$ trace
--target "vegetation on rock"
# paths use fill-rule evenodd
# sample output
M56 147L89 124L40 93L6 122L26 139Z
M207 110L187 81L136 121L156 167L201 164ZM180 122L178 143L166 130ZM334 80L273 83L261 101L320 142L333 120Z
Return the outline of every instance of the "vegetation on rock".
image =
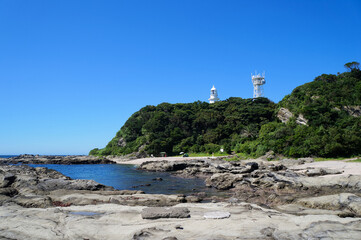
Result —
M156 106L147 106L132 115L105 148L91 150L90 155L124 155L132 153L138 153L138 155L158 155L162 152L173 155L183 152L197 153L202 152L210 153L217 152L222 148L227 152L235 151L256 157L262 155L271 150L277 154L293 157L317 156L324 157L361 155L361 71L357 62L352 62L344 65L350 71L339 74L323 74L317 77L311 82L295 88L291 94L284 97L282 101L276 104L265 98L250 99L232 98L212 104L200 101L186 104L175 104L163 103ZM282 122L276 117L280 109L290 113L287 120Z

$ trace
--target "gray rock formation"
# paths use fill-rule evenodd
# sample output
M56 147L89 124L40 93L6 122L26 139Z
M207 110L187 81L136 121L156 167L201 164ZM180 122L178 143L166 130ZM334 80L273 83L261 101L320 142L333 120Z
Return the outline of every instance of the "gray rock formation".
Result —
M314 197L302 198L297 200L296 203L306 207L319 209L332 210L342 210L345 212L342 214L349 213L348 217L349 216L354 216L361 217L361 197L354 194L346 193L340 193L342 194L329 195Z
M341 218L335 215L321 214L315 214L304 216L283 213L279 211L260 207L254 204L240 203L231 207L225 203L211 203L191 204L187 203L176 206L189 209L191 218L144 219L140 216L145 207L133 206L127 206L112 204L105 204L81 206L57 207L44 209L38 208L24 208L17 205L4 206L0 208L0 239L50 239L54 240L87 239L105 239L109 240L128 239L138 239L147 240L172 238L181 239L220 239L224 240L245 239L339 239L360 240L361 218ZM208 212L229 212L232 217L221 219L205 219L204 214Z
M273 162L258 160L227 162L218 160L188 161L175 164L162 162L152 164L148 163L143 166L148 170L161 169L186 176L195 176L204 177L211 186L218 188L227 188L235 195L227 202L205 203L189 203L196 200L182 195L150 195L137 191L116 191L106 186L90 181L73 180L55 171L44 168L33 168L25 166L14 166L0 165L0 239L160 239L304 239L360 239L361 219L361 175L336 174L329 169L318 170L314 168L296 169L302 163L312 159L302 159L298 161ZM175 206L170 208L146 208L142 206ZM295 170L289 169L285 166L293 166ZM278 210L269 208L276 206Z
M152 207L148 208L144 208L141 214L142 218L145 219L149 219L168 218L188 218L190 217L189 210L188 208L182 207Z
M277 113L277 117L281 122L286 123L288 122L290 118L294 116L294 114L287 109L285 108L280 108L278 112Z
M361 115L361 106L343 106L343 108L342 106L343 110L347 111L348 114L354 117L360 117Z
M316 168L314 169L309 169L305 171L305 174L310 177L319 176L327 175L332 174L340 174L344 172L342 170L338 170L325 168Z
M44 155L38 155L25 154L21 155L9 158L4 158L0 159L0 163L10 163L15 164L19 163L30 164L62 164L66 165L73 164L112 164L116 163L111 160L104 157L73 155L65 156L56 156L52 155L48 156Z
M286 108L280 108L278 112L277 113L277 117L281 122L286 123L288 122L290 118L294 117L294 115L291 111ZM301 114L299 114L296 119L296 123L302 125L308 125L308 120Z
M304 114L299 114L297 118L296 119L296 123L300 125L306 125L307 127L308 123L308 120L302 115Z
M228 190L233 196L241 201L244 201L262 204L272 207L282 204L290 204L298 198L315 195L327 195L340 193L347 191L350 193L357 193L361 188L361 175L343 175L341 170L336 170L324 168L315 168L303 170L292 170L287 168L301 165L301 164L313 162L313 158L301 158L299 159L285 159L273 162L258 160L252 160L237 162L227 162L223 160L189 160L177 162L176 163L163 161L159 162L144 162L139 168L144 170L155 171L168 171L182 176L199 177L204 178L207 186L215 188L219 190ZM319 176L332 175L332 178L323 178Z

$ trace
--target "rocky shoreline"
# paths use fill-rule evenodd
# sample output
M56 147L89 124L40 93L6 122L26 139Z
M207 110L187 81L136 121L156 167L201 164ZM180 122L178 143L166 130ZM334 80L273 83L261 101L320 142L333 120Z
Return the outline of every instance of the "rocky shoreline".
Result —
M165 161L151 162L146 162L140 165L139 169L150 171L165 171L187 177L199 177L204 178L207 186L222 190L227 190L233 193L232 202L242 202L255 203L261 206L269 208L277 208L282 205L282 211L287 212L288 205L291 213L296 205L301 209L304 207L327 210L335 210L334 213L340 216L348 216L361 217L361 175L355 175L343 174L342 170L323 168L298 169L295 166L314 161L310 158L296 160L286 159L279 161L249 160L238 162L229 162L222 160L201 160L170 162ZM336 198L345 199L335 203ZM332 176L327 178L324 176Z
M238 162L229 162L218 159L200 159L173 162L165 161L144 162L138 168L148 171L165 171L185 177L202 177L208 186L227 191L232 194L231 198L205 203L199 203L200 198L194 196L174 195L146 194L142 191L128 190L119 191L91 180L73 180L56 171L40 167L34 168L24 165L0 164L0 239L169 239L226 239L359 239L361 226L361 175L347 174L340 169L302 167L313 159L284 160L278 161L251 160Z
M24 164L61 164L65 165L78 164L114 164L117 163L105 157L101 157L81 155L70 155L66 156L52 155L41 155L25 154L9 158L0 158L0 163L13 164L23 163Z

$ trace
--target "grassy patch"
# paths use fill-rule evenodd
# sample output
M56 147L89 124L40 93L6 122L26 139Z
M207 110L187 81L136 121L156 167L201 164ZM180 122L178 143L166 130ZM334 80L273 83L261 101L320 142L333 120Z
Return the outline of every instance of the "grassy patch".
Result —
M338 158L315 158L313 159L317 162L324 161L340 161L350 159L350 157L346 158L347 157L342 157ZM361 158L359 156L358 159L349 161L350 162L361 162Z
M358 159L349 161L347 162L361 162L361 158Z
M218 157L223 156L227 156L230 154L224 153L216 153L212 154L206 153L188 153L189 157L213 157L211 156ZM175 157L181 157L184 155L178 155Z
M251 158L251 156L247 154L241 153L237 153L237 154L230 158L224 159L227 161L238 161L245 160Z
M347 158L342 157L338 158L324 158L318 157L320 158L314 158L315 163L316 162L325 161L339 161L349 159Z

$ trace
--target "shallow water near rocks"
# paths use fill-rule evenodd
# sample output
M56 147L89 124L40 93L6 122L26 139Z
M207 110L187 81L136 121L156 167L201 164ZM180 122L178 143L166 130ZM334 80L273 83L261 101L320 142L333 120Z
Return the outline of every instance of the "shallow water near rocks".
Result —
M93 216L100 215L103 213L91 212L81 211L79 212L70 212L68 213L74 215L87 216Z
M84 179L93 180L104 185L111 186L119 190L140 190L150 194L179 194L192 195L200 192L204 192L209 196L221 196L226 193L210 188L206 187L203 179L195 178L183 178L171 175L171 174L163 172L149 172L137 170L135 165L102 164L93 164L71 165L45 164L28 164L33 167L46 167L57 171L74 179ZM161 177L162 181L154 180Z

